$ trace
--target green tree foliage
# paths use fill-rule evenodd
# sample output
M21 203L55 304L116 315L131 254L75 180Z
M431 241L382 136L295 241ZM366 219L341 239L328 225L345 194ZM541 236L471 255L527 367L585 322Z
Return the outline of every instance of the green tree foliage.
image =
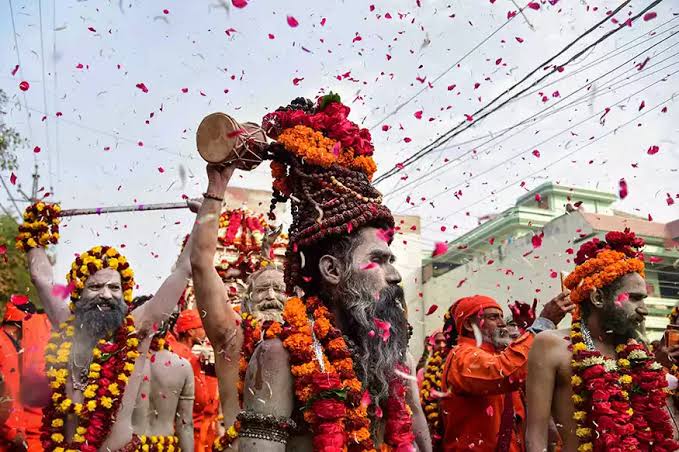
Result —
M8 97L3 90L0 90L0 170L12 170L16 169L17 165L16 149L23 144L23 140L19 133L11 127L7 126L4 121L4 117L6 114L5 107L8 101Z

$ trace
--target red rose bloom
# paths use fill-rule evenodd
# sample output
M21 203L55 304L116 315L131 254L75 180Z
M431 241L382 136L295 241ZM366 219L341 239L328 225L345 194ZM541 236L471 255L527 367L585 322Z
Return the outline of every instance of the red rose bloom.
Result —
M334 422L324 422L317 425L314 432L313 445L313 450L321 452L341 452L344 448L346 437L345 433L340 425Z
M313 384L317 389L319 391L323 391L339 389L341 388L341 382L339 377L337 373L327 373L319 372L314 374L312 378Z

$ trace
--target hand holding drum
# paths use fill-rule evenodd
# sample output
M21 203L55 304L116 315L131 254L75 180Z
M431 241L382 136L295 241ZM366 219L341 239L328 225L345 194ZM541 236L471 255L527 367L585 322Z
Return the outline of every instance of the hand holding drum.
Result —
M196 136L197 149L202 158L209 163L230 165L234 163L237 168L247 171L255 169L262 161L266 153L267 141L264 131L254 123L248 122L240 124L230 116L223 113L212 113L204 118L199 125Z

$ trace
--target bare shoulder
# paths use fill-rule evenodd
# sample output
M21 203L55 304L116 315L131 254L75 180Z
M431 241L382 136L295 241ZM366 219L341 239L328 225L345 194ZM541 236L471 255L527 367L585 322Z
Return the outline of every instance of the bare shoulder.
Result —
M260 343L255 350L249 364L249 368L248 373L252 369L257 369L257 368L268 371L278 370L281 371L287 369L289 370L289 354L282 341L277 338L266 340Z
M551 358L552 361L560 361L565 357L570 360L570 352L568 348L570 343L568 339L569 337L570 331L566 329L562 329L558 330L550 330L541 332L535 337L531 351L531 355L536 357L545 358Z

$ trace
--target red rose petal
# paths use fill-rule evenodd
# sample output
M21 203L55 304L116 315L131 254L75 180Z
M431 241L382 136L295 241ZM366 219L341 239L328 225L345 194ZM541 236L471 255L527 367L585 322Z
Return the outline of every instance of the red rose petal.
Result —
M448 244L444 242L437 242L436 241L434 250L432 253L432 257L435 257L444 254L448 251Z
M390 128L390 126L385 124L386 125L382 125L382 131L386 131L385 132L389 130Z
M88 30L92 32L96 32L96 29L95 28L90 26L89 28L88 26Z
M659 148L657 145L653 145L648 148L647 153L649 155L654 155L659 152Z
M12 172L10 176L10 182L12 185L16 185L17 177L13 172Z
M148 89L144 83L139 83L135 85L135 86L143 92L146 93L148 93Z
M35 146L33 152L35 153L39 153L41 152L41 148L39 146Z
M426 313L425 315L428 316L432 314L438 309L438 305L435 304L431 306L430 307Z
M28 296L24 295L16 294L14 294L10 296L10 302L16 306L19 306L27 304L30 301Z
M158 167L158 171L161 173L164 173L165 171L163 167Z
M657 13L651 11L651 12L646 13L643 17L644 22L645 21L648 21L653 19L657 17Z
M628 187L626 182L624 178L619 179L619 195L620 199L625 199L628 195Z
M409 137L405 137L404 140L405 143L409 143L413 140Z
M30 84L26 81L22 81L21 83L20 81L19 88L20 90L25 92L26 91L30 88Z
M300 82L304 80L304 78L293 78L293 82L294 86L298 86Z
M422 117L423 111L419 110L421 111L416 111L414 114L415 118L417 119L421 119Z
M19 67L18 63L11 72L11 75L14 76L15 76L19 68Z
M532 155L533 155L537 158L539 158L541 154L540 154L539 150L536 149L532 151Z
M246 7L248 3L247 0L232 0L232 5L237 8L241 9Z
M299 24L299 23L295 17L288 15L286 19L287 19L287 23L290 27L294 28L298 26Z
M0 245L0 255L2 255L6 254L7 248L5 245Z
M539 10L540 8L540 4L537 2L531 2L527 4L528 8L535 10Z

